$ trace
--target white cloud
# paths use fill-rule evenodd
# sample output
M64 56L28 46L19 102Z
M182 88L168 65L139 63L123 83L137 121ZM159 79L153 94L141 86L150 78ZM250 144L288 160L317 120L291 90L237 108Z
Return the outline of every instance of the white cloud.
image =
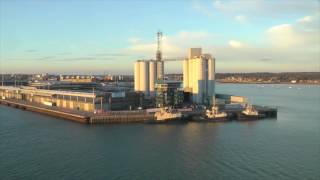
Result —
M229 46L233 48L243 48L245 46L242 42L234 40L230 40L229 42Z
M180 31L179 33L171 35L165 35L163 39L163 53L164 57L182 57L186 56L188 47L203 47L203 52L212 54L217 60L217 71L241 72L252 71L269 71L273 72L282 71L316 71L319 66L319 50L316 48L319 47L319 29L306 30L306 26L297 22L293 24L282 24L271 27L261 34L264 36L263 42L259 44L255 44L251 41L244 41L239 37L231 40L224 36L223 34L219 35L203 31ZM148 41L144 39L130 44L127 50L131 53L137 55L144 55L144 58L154 58L156 50L156 43L153 37ZM182 66L178 61L176 66L166 66L166 69L173 69L169 72L177 72ZM314 15L312 17L314 20L312 24L316 23Z
M214 36L212 34L202 31L186 31L182 30L176 34L167 36L168 35L164 35L162 39L162 48L164 56L165 57L181 57L185 56L187 47L188 48L201 46L207 44L210 38L212 40ZM130 39L141 39L139 38L131 38L127 41L131 44L129 44L129 48L127 50L135 54L143 54L148 58L154 58L157 46L157 45L154 39L150 42L140 40L138 41L130 41Z
M211 12L214 12L209 10L211 9L206 6L195 0L192 2L192 8L196 11L206 16L211 17L212 17L213 13Z
M234 17L235 20L241 23L247 23L248 21L247 17L243 15L238 15Z
M313 17L311 16L306 16L297 20L299 21L297 22L304 23L309 23L313 21Z
M297 32L296 33L292 25L288 24L281 24L283 25L279 25L269 28L266 32L273 46L282 47L286 47L295 46L301 43L302 40Z
M140 38L132 37L133 38L129 38L128 41L130 43L137 43L141 41L141 39Z
M291 24L283 24L274 26L270 28L266 31L266 37L269 42L274 46L276 47L287 48L291 48L298 47L306 49L310 48L313 49L319 46L319 36L320 30L316 27L320 25L315 21L318 19L318 16L306 16L302 18L297 20L297 23Z
M320 4L318 0L301 1L297 0L283 0L279 1L257 0L250 0L245 1L233 0L226 1L216 0L213 2L213 6L218 10L225 13L234 14L241 14L245 13L246 15L255 16L267 15L272 16L286 15L290 14L303 13L314 13L319 11Z

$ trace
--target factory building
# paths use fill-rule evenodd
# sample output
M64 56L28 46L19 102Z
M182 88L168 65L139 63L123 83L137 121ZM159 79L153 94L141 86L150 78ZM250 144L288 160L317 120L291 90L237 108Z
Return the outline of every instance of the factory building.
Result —
M181 86L181 82L158 82L160 83L156 83L156 107L163 107L170 106L179 107L182 105L184 98L183 100L184 93L183 95L183 91L180 86Z
M30 87L20 87L4 86L0 86L0 98L4 100L14 100L29 103L33 103L50 107L56 107L74 110L81 111L89 112L93 112L96 110L101 110L106 106L101 106L104 100L104 96L96 93L75 92L71 91L61 91L38 89Z
M188 57L183 62L183 87L185 92L190 93L192 102L198 104L213 104L215 95L215 59L209 54L202 54L202 48L190 48L188 53Z
M146 96L154 96L155 92L155 85L157 81L161 80L164 76L164 65L163 61L147 60L139 60L135 62L134 67L134 89L135 91L139 91L145 93Z
M77 76L69 75L71 76L67 75L60 75L59 78L59 80L65 82L80 83L88 83L92 82L94 77L92 76L85 76L75 75Z

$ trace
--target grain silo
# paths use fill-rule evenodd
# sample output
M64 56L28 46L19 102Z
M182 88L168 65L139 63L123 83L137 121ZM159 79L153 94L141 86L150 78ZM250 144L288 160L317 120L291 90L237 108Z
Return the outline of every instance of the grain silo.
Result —
M140 91L146 92L144 93L147 95L149 95L149 62L147 61L140 61L139 63L140 67L139 65L140 70L139 68L140 74L139 72L140 80Z
M150 95L152 95L153 97L155 89L155 84L157 80L157 65L156 61L150 60L149 63L149 85Z
M134 90L136 91L140 91L140 66L139 61L136 61L134 64Z
M188 59L185 59L183 62L183 87L184 89L189 88L189 65Z
M192 100L194 103L203 104L209 103L212 104L214 103L215 89L215 62L214 58L212 58L210 54L201 54L201 48L191 48L188 55L188 59L184 60L183 65L184 90L187 92L192 92Z

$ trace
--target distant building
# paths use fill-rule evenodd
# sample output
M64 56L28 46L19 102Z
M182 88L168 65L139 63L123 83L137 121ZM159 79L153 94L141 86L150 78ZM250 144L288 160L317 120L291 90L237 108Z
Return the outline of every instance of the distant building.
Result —
M181 84L180 82L162 82L164 83L159 82L155 84L156 94L156 107L176 106L181 106L183 102L183 98L184 94L183 93L183 89L180 88Z
M108 110L130 110L137 109L140 105L141 107L141 93L131 92L108 92L106 96L108 103L107 101Z
M184 60L183 65L183 85L184 91L191 94L191 99L193 103L202 104L214 104L215 94L215 59L209 54L202 54L201 48L189 48L188 58Z
M60 75L59 80L65 82L80 83L88 83L92 82L93 78L95 77L91 76L87 75L89 76L80 75L82 76L78 75Z

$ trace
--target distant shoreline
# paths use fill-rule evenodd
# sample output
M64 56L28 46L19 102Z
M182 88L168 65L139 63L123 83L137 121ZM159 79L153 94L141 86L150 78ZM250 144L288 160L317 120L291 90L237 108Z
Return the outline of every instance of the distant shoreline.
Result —
M229 84L274 84L272 85L279 84L295 85L320 85L320 83L297 83L283 82L277 83L279 82L229 82L221 81L217 80L218 83Z

